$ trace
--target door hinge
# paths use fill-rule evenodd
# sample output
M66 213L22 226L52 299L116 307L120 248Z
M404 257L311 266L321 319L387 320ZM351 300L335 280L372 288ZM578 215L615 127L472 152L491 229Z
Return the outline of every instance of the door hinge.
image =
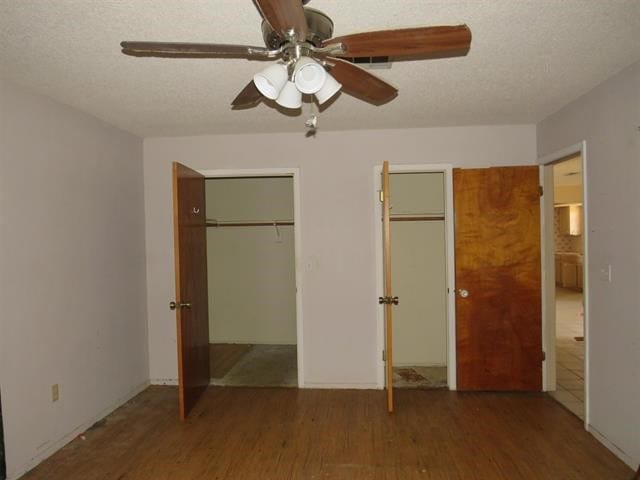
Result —
M542 351L542 361L546 361L546 352L544 351Z
M382 353L382 359L385 363L387 359L386 356L386 350L383 350Z
M544 189L543 186L539 186L539 196L541 196L542 197L544 193Z
M383 190L379 190L379 199L380 203L383 203L384 201L384 192Z
M384 296L386 297L379 297L378 302L379 304L398 305L399 303L399 299L396 295L396 297Z

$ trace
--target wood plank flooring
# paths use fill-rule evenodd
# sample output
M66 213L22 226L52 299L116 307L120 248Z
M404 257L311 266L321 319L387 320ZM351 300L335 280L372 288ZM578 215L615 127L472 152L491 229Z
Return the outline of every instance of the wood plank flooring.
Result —
M546 394L455 393L444 390L400 390L396 392L396 413L386 414L385 392L369 390L305 390L278 388L240 388L210 387L184 424L177 419L177 388L153 386L146 390L84 435L85 439L78 438L25 476L24 480L46 479L51 480L197 480L205 479L280 480L288 479L403 480L517 480L521 479L560 480L629 480L634 473L584 430L580 421Z

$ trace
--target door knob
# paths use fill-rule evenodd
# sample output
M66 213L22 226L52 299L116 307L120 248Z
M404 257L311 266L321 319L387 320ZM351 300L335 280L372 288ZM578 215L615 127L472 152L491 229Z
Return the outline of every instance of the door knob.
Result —
M465 289L459 289L459 294L461 298L467 298L469 296L469 292Z
M182 309L183 308L191 308L191 304L188 302L182 302L176 303L175 301L171 301L169 304L170 311L171 310L175 310L178 308Z

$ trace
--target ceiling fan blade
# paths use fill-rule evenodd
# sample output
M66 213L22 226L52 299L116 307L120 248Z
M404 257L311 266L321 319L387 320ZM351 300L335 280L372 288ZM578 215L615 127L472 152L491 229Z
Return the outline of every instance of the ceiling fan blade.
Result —
M414 56L451 53L455 55L468 51L471 41L471 31L465 24L456 26L437 26L378 31L361 33L332 38L324 41L323 46L342 43L345 52L338 55L342 57L364 57L387 56L393 57L404 56Z
M307 21L304 12L303 5L301 0L254 0L260 12L263 17L275 31L286 37L289 32L293 30L299 40L306 40L308 33Z
M342 84L342 90L360 99L376 105L380 105L389 101L397 96L398 90L386 82L363 69L347 61L337 58L327 57L326 62L331 74L336 80Z
M263 97L255 85L254 81L250 81L231 103L233 109L238 109L249 108L255 106L261 101Z
M137 42L125 41L121 43L122 53L133 56L148 57L194 58L240 57L238 58L254 57L267 58L269 50L263 47L258 47L242 45L218 44L182 43L152 42Z

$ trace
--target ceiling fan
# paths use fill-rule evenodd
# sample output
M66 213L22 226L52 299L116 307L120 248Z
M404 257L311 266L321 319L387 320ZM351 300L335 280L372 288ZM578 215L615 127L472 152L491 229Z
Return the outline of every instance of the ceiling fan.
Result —
M420 27L377 31L333 37L333 21L321 11L302 6L310 0L253 0L263 18L262 31L266 47L224 44L180 43L124 41L121 45L123 54L140 57L200 58L243 58L257 60L279 60L257 74L232 102L232 108L247 108L257 105L264 97L274 100L284 108L301 108L303 94L314 94L319 104L326 102L341 89L358 98L375 105L380 105L393 99L399 93L396 88L348 60L376 57L390 57L396 60L416 60L466 55L470 47L471 33L467 25Z

